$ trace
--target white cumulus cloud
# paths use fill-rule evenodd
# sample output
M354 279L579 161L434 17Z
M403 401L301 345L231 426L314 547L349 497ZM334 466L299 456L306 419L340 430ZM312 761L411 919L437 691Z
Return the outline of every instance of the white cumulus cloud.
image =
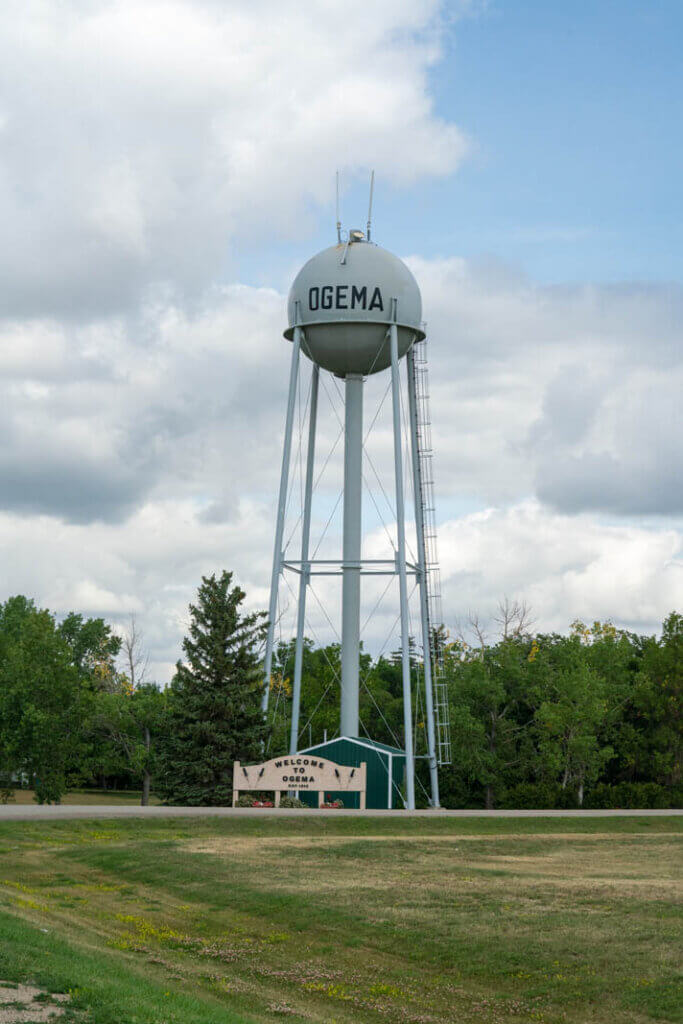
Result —
M440 6L433 0L375 3L278 0L92 0L88 1L9 0L0 11L0 94L2 98L0 209L3 234L0 268L6 309L19 313L52 313L79 318L95 311L121 312L137 301L150 284L163 280L192 295L214 279L230 246L244 248L312 223L312 210L328 200L335 167L351 172L374 165L384 179L405 183L455 170L468 147L457 126L436 117L426 77L439 52Z

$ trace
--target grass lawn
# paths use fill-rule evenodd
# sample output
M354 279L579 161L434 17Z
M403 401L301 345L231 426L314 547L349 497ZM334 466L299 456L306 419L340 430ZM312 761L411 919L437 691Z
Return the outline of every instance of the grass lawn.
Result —
M199 1024L292 1021L417 1024L525 1022L583 1024L682 1020L683 995L675 977L681 949L681 821L680 817L584 819L441 819L323 818L312 812L310 818L187 819L1 823L0 828L0 980L32 983L50 992L72 992L62 1020L110 1024Z
M139 804L141 800L141 791L74 790L73 790L62 796L61 803L65 805L120 805ZM13 791L12 803L21 804L31 804L35 803L33 790L25 789L17 789ZM150 799L150 804L159 804L159 799L153 796Z

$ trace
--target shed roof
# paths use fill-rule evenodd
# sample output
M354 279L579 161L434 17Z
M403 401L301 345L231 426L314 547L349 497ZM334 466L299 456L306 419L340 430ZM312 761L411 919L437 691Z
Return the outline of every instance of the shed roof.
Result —
M346 736L339 736L320 742L298 752L303 753L316 750L342 740L361 746L393 755L405 756L405 751L400 748L388 745L372 739Z

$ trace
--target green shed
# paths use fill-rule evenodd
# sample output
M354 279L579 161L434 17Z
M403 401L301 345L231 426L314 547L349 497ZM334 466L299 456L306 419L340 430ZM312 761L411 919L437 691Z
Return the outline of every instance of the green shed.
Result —
M367 765L367 782L366 805L367 809L381 809L402 808L404 804L402 788L405 774L405 751L373 740L350 737L338 737L299 751L298 754L312 754L323 755L338 764L356 767L365 761ZM359 808L360 804L360 794L325 791L326 802L341 798L345 807ZM300 799L311 806L318 806L317 793L300 792Z

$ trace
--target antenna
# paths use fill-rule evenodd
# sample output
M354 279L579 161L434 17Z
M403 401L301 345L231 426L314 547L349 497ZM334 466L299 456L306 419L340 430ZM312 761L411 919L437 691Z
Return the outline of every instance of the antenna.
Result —
M336 174L336 225L338 244L341 244L341 225L339 203L339 172L337 169Z
M374 179L375 173L373 169L371 173L370 185L369 202L366 237L368 242L371 240L371 230L372 208L374 185Z

